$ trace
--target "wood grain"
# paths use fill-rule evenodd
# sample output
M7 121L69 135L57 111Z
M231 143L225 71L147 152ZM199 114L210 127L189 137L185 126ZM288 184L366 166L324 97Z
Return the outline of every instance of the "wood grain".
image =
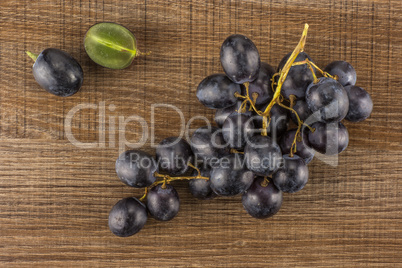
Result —
M288 267L292 266L383 267L402 267L402 204L400 180L402 176L402 88L402 22L402 4L400 0L307 1L149 1L72 1L25 1L1 0L0 8L0 266L7 267L113 267ZM76 147L67 139L64 125L68 112L78 104L87 103L99 105L105 104L107 118L136 115L143 117L149 125L148 132L155 131L156 143L165 137L178 135L180 117L172 110L156 110L157 118L155 127L151 128L151 105L155 103L169 103L182 110L186 121L195 116L205 116L211 120L214 112L203 107L195 97L196 86L206 75L222 72L219 61L219 48L224 38L233 33L244 33L255 42L264 61L277 65L283 56L293 49L298 40L305 22L310 24L306 50L320 67L334 60L347 60L357 69L358 83L370 93L374 101L374 110L369 120L356 124L346 123L350 136L349 148L339 157L339 165L334 167L315 159L310 165L310 181L302 192L285 196L284 205L274 218L261 221L249 217L242 207L240 197L201 201L192 198L184 181L176 184L182 201L181 211L173 221L162 223L150 219L144 229L133 237L122 239L111 234L107 226L108 211L122 197L140 196L142 192L124 185L115 177L114 164L119 148L110 144L109 133L118 141L117 133L105 132L105 144L85 149ZM140 51L152 51L152 55L136 59L133 65L122 71L109 70L96 65L87 56L83 47L83 36L92 23L110 21L123 24L135 33ZM31 73L32 62L23 51L39 52L46 47L60 48L72 54L82 65L85 75L84 86L78 94L68 98L54 97L40 89ZM101 138L99 109L85 109L75 115L72 126L73 133L80 142L97 142ZM138 124L129 123L125 136L132 141L138 140L142 131ZM154 153L149 138L143 148L150 153ZM197 121L191 127L201 126L203 122Z

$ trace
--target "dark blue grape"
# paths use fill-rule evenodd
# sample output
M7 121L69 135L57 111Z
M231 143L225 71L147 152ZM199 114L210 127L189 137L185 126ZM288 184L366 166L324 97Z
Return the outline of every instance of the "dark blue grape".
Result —
M273 93L274 93L271 87L271 79L275 72L274 68L270 65L264 62L261 62L261 64L258 77L252 82L249 85L249 95L252 100L253 98L253 93L259 94L258 95L258 96L255 103L257 105L261 105L267 103L271 101L273 97ZM246 91L244 86L241 94L246 95Z
M189 189L192 195L197 198L200 199L205 200L210 199L215 197L216 195L212 190L210 180L200 179L191 179L189 182ZM200 168L201 176L210 178L211 169L208 167L202 167L204 168ZM198 173L195 169L191 176L196 176L199 174Z
M307 131L309 131L306 127L306 131L303 132L301 136L302 137L301 141L296 140L296 152L295 154L301 157L307 165L313 158L314 156L314 150L310 149L308 143ZM284 154L289 154L291 149L292 144L297 130L295 129L291 129L284 133L284 134L281 138L279 144L283 155Z
M222 127L222 131L223 137L230 147L236 149L242 149L246 143L255 133L254 125L253 121L251 117L244 114L233 113L228 116L224 123Z
M215 116L214 119L216 123L220 128L222 127L224 122L229 115L233 113L240 113L240 111L239 110L243 102L239 100L235 105L225 108L216 110ZM249 109L249 105L246 105L246 109L245 110L242 114L249 115L250 117L253 113Z
M320 153L328 155L333 155L338 154L345 150L348 144L349 140L349 135L347 130L345 126L341 123L335 123L327 124L320 122L315 123L310 126L316 130L313 132L308 131L308 139L309 143L313 149Z
M240 94L241 90L240 85L236 84L231 81L223 74L215 74L207 77L198 85L196 93L198 100L204 105L209 108L216 109L220 109L235 105L238 99L234 96L236 92Z
M257 49L253 42L245 36L239 34L235 34L228 37L223 43L221 47L220 54L220 60L223 68L225 72L229 79L236 83L241 84L254 81L258 77L260 66L260 57Z
M352 122L359 122L364 120L369 117L372 111L373 107L373 103L369 93L362 88L357 86L346 86L345 89L348 94L349 102L349 109L345 119Z
M304 98L306 90L308 86L314 79L312 73L307 64L302 64L304 65L299 65L291 67L281 89L281 93L286 99L290 99L290 95L294 95L297 98ZM312 61L308 54L304 52L299 53L294 62L294 63L306 60L306 58ZM278 71L282 69L285 65L291 54L292 53L288 53L281 61L278 66ZM315 68L313 68L313 69L315 73Z
M221 158L219 164L213 167L211 174L210 180L212 189L217 195L224 196L233 196L242 193L248 189L253 181L254 177L253 173L245 168L244 157L242 154L234 154Z
M277 170L272 176L272 180L276 187L283 192L292 193L299 191L305 186L308 180L308 168L303 159L296 155L292 157L288 155L283 155L284 162L282 167Z
M197 129L193 134L191 138L190 145L193 152L197 160L199 158L207 162L213 158L217 159L229 153L228 147L223 138L221 130L215 127L209 127L205 126Z
M308 87L306 93L306 101L310 110L314 113L315 112L319 113L319 120L323 122L328 123L338 122L342 120L346 115L348 111L349 107L349 99L347 93L341 84L337 81L331 78L323 77L316 83L311 83Z
M108 224L110 229L115 235L123 237L127 237L135 234L141 230L144 226L148 218L146 208L144 204L137 199L133 197L129 198L125 198L119 201L114 205L109 214Z
M160 184L150 189L147 195L147 207L150 214L157 220L164 221L168 221L174 218L178 214L180 206L180 202L178 194L174 187L168 184L164 186Z
M144 152L137 150L129 150L122 153L116 161L116 172L120 180L126 184L133 187L140 188L150 186L156 179L154 176L154 174L158 169L155 159L148 154Z
M299 117L303 122L312 115L312 111L309 109L307 104L305 100L304 99L300 99L296 101L293 107L293 108L297 113ZM292 120L295 124L298 124L298 121L296 115L292 112L290 112L290 116Z
M247 191L242 195L242 202L243 206L248 213L253 217L261 219L267 218L272 216L278 212L282 204L283 198L282 192L271 182L267 185L263 186L264 181L264 177L256 177L254 181Z
M253 172L257 175L264 176L270 176L274 172L281 166L282 158L282 154L279 145L273 141L270 137L257 135L250 139L250 141L245 147L244 151L244 155L246 159L247 168Z
M78 92L82 85L83 81L83 71L79 63L69 54L61 50L53 48L49 48L42 51L37 58L33 66L33 75L38 84L47 91L57 96L65 97L70 96Z
M356 72L352 65L349 63L345 61L334 61L329 64L325 67L324 71L332 75L334 75L338 76L337 81L343 86L355 85L356 81Z
M157 146L156 151L156 158L161 168L167 172L171 175L178 176L184 174L188 169L188 162L193 163L194 159L194 156L190 146L185 140L177 137L170 137L165 139Z

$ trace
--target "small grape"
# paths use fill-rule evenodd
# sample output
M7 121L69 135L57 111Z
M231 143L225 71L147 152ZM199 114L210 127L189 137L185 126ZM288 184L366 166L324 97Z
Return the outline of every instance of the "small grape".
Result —
M249 83L249 97L253 100L253 94L258 94L255 101L255 105L261 105L267 103L271 101L273 97L273 91L271 87L271 79L275 73L275 69L270 65L262 61L261 64L258 76L254 81ZM245 87L243 87L242 95L246 95Z
M115 235L123 237L127 237L135 234L141 230L144 226L146 222L148 217L147 215L146 206L136 198L132 197L128 198L125 198L119 201L114 205L109 214L108 224L110 229Z
M254 43L249 39L245 36L239 34L235 34L228 37L223 43L221 47L220 54L220 60L223 68L228 78L234 82L240 84L247 82L251 82L255 80L258 76L260 67L260 57L257 49Z
M238 149L242 149L245 145L248 140L255 134L254 124L251 117L244 114L233 113L228 116L224 123L222 127L222 131L223 137L228 144L230 148Z
M276 104L274 104L271 109L270 112L271 120L268 125L266 131L267 129L267 134L269 134L274 141L275 141L279 140L280 136L286 131L288 127L289 115L288 110ZM256 128L258 129L262 129L263 121L263 117L261 116L254 116L254 123ZM262 107L261 111L265 111L266 107L270 104L268 103Z
M311 83L308 87L306 93L306 101L309 108L313 113L315 112L319 113L319 120L323 122L328 123L338 122L342 120L347 114L349 107L349 99L346 91L341 84L332 78L323 77L316 83Z
M328 155L333 155L338 154L345 150L349 142L349 135L346 127L341 123L335 123L327 124L320 122L315 123L310 126L316 130L313 132L308 132L308 139L309 143L313 149L320 153Z
M233 113L241 113L250 116L253 114L252 111L249 110L249 105L246 105L246 108L244 112L240 112L239 108L240 109L243 102L243 101L238 100L235 105L225 108L221 109L217 109L214 118L214 120L219 127L222 128L224 122L229 115Z
M372 111L373 107L373 103L371 98L369 94L363 88L355 86L346 86L345 89L348 94L349 102L349 109L345 119L352 122L359 122L364 120L369 117Z
M334 75L338 76L338 80L337 81L343 86L355 85L356 81L356 72L352 65L349 63L345 61L333 61L324 68L324 71L332 75Z
M197 198L200 199L205 200L210 199L215 197L216 195L212 190L210 182L210 180L200 179L193 179L189 180L189 189L192 195ZM200 168L200 170L201 176L210 178L211 169L209 167L205 166L206 167ZM198 173L195 169L191 176L196 176L199 174Z
M236 92L240 94L241 90L240 85L236 84L231 81L223 74L215 74L207 77L201 81L197 88L196 94L199 101L204 105L209 108L216 109L220 109L235 105L238 99L234 96Z
M292 193L299 191L305 186L308 180L308 168L304 161L297 154L292 157L288 155L283 155L284 163L283 161L283 166L278 169L272 176L272 180L276 187L283 192Z
M156 158L161 168L167 172L171 175L178 176L184 174L188 169L188 163L193 163L194 159L194 156L190 146L185 140L177 137L170 137L165 139L160 142L156 149Z
M79 63L69 54L61 50L53 48L49 48L42 51L38 56L32 53L28 52L27 53L35 62L33 66L33 74L37 83L48 92L57 96L65 97L70 96L78 92L82 85L83 81L83 71Z
M278 212L282 204L283 198L282 192L271 182L264 186L264 177L256 177L252 184L249 188L242 196L242 202L243 206L248 213L253 217L261 219L267 218L272 216Z
M293 108L297 113L301 121L305 122L307 118L308 118L312 115L312 111L309 109L307 104L305 100L304 99L300 99L296 101L293 107ZM296 115L292 112L290 112L290 116L292 120L295 124L298 124L298 121Z
M213 158L217 159L229 153L229 150L224 140L221 130L215 127L209 127L205 126L197 129L193 134L191 138L190 145L193 152L196 158L200 157L202 159L207 162Z
M248 143L245 147L244 151L244 155L246 159L247 168L253 172L257 175L264 176L269 176L273 173L280 167L282 160L282 154L279 146L268 136L263 136L257 135L252 137Z
M174 187L168 184L164 186L160 184L150 189L147 195L147 207L150 214L157 220L164 221L168 221L174 218L178 214L180 206L180 202L178 194Z
M116 161L116 172L120 180L126 184L133 187L140 188L150 186L156 179L154 176L154 174L158 169L155 159L148 154L144 152L137 150L128 150L123 152Z
M311 131L306 128L306 131L302 132L301 136L303 140L299 141L296 138L296 152L295 154L301 157L307 165L314 157L314 150L310 149L308 143L307 131ZM291 147L294 140L297 129L291 129L284 133L284 134L281 138L279 144L283 155L284 154L290 154Z
M241 154L234 154L221 158L219 164L212 169L210 180L212 190L218 195L223 196L234 196L242 193L248 189L253 181L254 177L253 173L246 168L244 164L244 156Z

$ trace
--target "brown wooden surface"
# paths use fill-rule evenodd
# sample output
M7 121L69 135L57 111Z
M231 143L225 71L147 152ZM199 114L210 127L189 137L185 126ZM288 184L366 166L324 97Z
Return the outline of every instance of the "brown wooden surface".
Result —
M402 66L402 4L400 0L382 1L255 1L94 1L27 1L1 0L0 8L0 265L6 267L80 266L189 267L208 266L212 267L367 266L402 267L402 220L401 207L402 147ZM332 167L316 159L310 164L310 180L304 190L295 194L286 194L280 211L273 219L259 220L251 218L242 208L240 197L198 201L189 194L185 183L176 183L181 199L181 211L174 220L164 223L149 219L144 229L135 236L123 239L112 235L107 226L108 211L120 198L140 195L143 191L126 186L117 179L113 167L119 148L109 146L106 131L106 146L89 149L77 148L66 139L64 124L67 112L79 103L115 105L115 111L106 110L107 117L138 115L151 122L151 103L166 103L174 105L183 110L186 121L197 114L213 119L213 113L198 102L195 95L196 86L206 76L221 71L219 59L220 44L231 33L241 33L250 37L258 47L263 60L275 65L296 45L305 22L311 24L306 50L320 67L334 60L347 60L357 69L358 85L367 89L375 102L372 117L360 124L346 123L350 136L349 148L339 157L339 166ZM124 70L116 71L103 68L93 63L84 52L83 37L89 26L102 20L121 23L133 31L141 51L153 51L150 56L136 59L133 65ZM39 52L46 47L60 48L72 54L82 65L85 75L84 86L78 94L68 98L59 98L42 91L34 80L31 72L32 62L23 51ZM97 141L99 137L99 114L97 110L86 109L78 113L73 119L73 134L81 141ZM178 116L174 111L158 109L155 140L179 134ZM127 125L127 138L132 141L140 137L141 129L137 123ZM143 150L154 153L148 141Z

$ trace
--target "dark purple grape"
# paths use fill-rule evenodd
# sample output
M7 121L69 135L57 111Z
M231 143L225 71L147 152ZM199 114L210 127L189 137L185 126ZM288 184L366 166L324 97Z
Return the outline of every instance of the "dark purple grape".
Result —
M193 163L194 159L194 156L190 146L185 140L177 137L170 137L165 139L157 146L156 151L156 158L161 168L167 172L171 175L178 176L184 174L188 169L188 162Z
M146 153L138 150L129 150L122 153L116 161L116 172L120 180L126 184L133 187L140 188L150 186L156 179L154 176L154 174L158 169L156 161L153 157Z
M346 86L345 89L348 94L349 100L349 109L345 119L352 122L359 122L364 120L369 117L372 111L373 107L373 103L369 93L362 88L357 86Z
M47 91L57 96L65 97L70 96L78 92L82 85L83 81L83 71L79 63L69 54L61 50L53 48L49 48L42 51L37 58L33 66L33 75L38 84Z
M239 34L235 34L228 37L223 43L221 47L220 54L220 60L223 68L225 72L229 79L236 83L241 84L254 81L258 77L260 66L260 57L257 49L253 42L245 36Z
M296 140L296 152L295 154L301 157L307 165L313 158L314 156L314 150L310 149L308 143L307 131L309 131L306 127L306 131L303 132L301 136L302 137L301 141ZM286 132L285 132L283 136L281 138L279 144L283 155L284 154L289 154L291 149L292 144L296 133L297 129L293 129Z
M244 155L246 159L247 168L253 172L257 175L264 176L269 176L279 168L281 164L282 160L282 154L279 145L273 141L270 137L257 135L252 137L245 147L244 151Z
M241 90L240 85L236 84L231 81L223 74L214 74L207 77L198 85L196 93L198 100L204 105L209 108L216 109L220 109L232 106L236 104L237 98L234 96L236 92L240 94Z
M345 150L348 144L349 140L349 135L347 130L345 126L341 123L335 123L327 124L320 122L315 123L310 126L316 130L313 132L308 131L308 139L309 143L313 149L320 153L328 155L333 155L338 154Z
M233 113L228 116L224 123L222 127L222 131L223 137L230 147L236 149L242 149L246 143L255 133L254 125L253 121L251 117L244 114Z
M234 154L223 157L218 164L212 168L210 180L212 189L217 195L224 196L232 196L243 193L245 191L249 188L254 178L253 173L246 168L244 162L244 156L241 154Z
M312 115L312 113L304 99L300 99L296 101L293 107L293 109L297 112L299 117L303 122ZM298 124L297 118L295 114L292 112L290 112L290 116L292 120L295 124Z
M127 237L135 234L141 230L144 226L148 218L146 208L144 204L134 197L126 198L119 201L114 205L109 214L108 224L110 229L115 235L123 237Z
M276 104L274 104L270 112L271 120L267 128L267 132L271 137L274 141L280 140L279 139L279 137L286 131L288 127L289 115L288 110ZM262 129L263 120L263 116L253 116L254 120L255 128L258 129ZM265 111L265 110L268 105L269 104L267 104L262 107L261 111Z
M253 217L261 219L267 218L272 216L278 212L282 204L283 198L282 192L271 182L266 186L262 186L264 179L263 177L255 177L254 181L247 191L242 195L242 202L243 206L248 213Z
M205 200L210 199L215 197L216 195L212 190L212 189L210 185L210 180L200 179L192 179L190 180L189 181L189 189L192 195L197 198L200 199ZM208 167L202 167L204 168L200 168L201 176L210 178L211 169ZM195 169L191 176L196 176L199 174L198 173Z
M258 96L255 103L257 105L261 105L267 103L271 101L273 97L273 93L274 93L271 87L271 79L272 77L275 73L275 69L270 65L264 62L261 62L260 71L259 69L259 74L256 80L255 80L249 84L249 95L252 100L253 98L253 93L259 94L258 95ZM246 91L244 86L242 89L242 94L246 96Z
M308 86L314 79L312 73L307 64L302 64L304 65L299 65L291 67L281 89L281 93L286 99L290 99L290 95L294 95L297 98L304 98L306 90ZM299 53L294 62L294 63L306 60L306 58L312 61L308 54L304 52ZM285 65L291 54L292 53L288 53L281 61L278 67L278 71L282 69ZM315 68L312 69L315 71Z
M282 167L277 170L272 176L272 180L276 187L283 192L292 193L299 191L305 186L308 180L308 168L303 159L296 155L292 157L288 155L283 155L284 162Z
M209 127L205 126L197 129L193 134L191 138L190 145L196 159L200 158L205 161L208 162L213 158L217 159L229 153L229 150L223 138L221 130L215 127Z
M164 221L168 221L174 218L178 214L180 206L180 202L178 194L174 187L168 184L164 185L160 184L150 189L147 195L147 207L150 214L157 220Z
M225 108L216 110L215 116L214 119L217 125L221 128L222 128L224 122L229 115L233 113L242 113L238 110L240 109L243 102L239 100L235 105ZM245 110L242 114L249 115L250 117L253 113L249 109L249 105L246 105L246 109Z
M315 112L319 113L319 120L323 122L328 123L338 122L342 120L346 115L348 111L349 107L349 99L347 93L341 84L332 78L323 77L316 83L311 83L308 87L306 93L306 101L310 110L314 113Z
M343 86L355 85L356 81L356 72L352 65L349 63L345 61L333 61L325 67L324 71L332 75L334 75L338 76L338 77L337 81Z

